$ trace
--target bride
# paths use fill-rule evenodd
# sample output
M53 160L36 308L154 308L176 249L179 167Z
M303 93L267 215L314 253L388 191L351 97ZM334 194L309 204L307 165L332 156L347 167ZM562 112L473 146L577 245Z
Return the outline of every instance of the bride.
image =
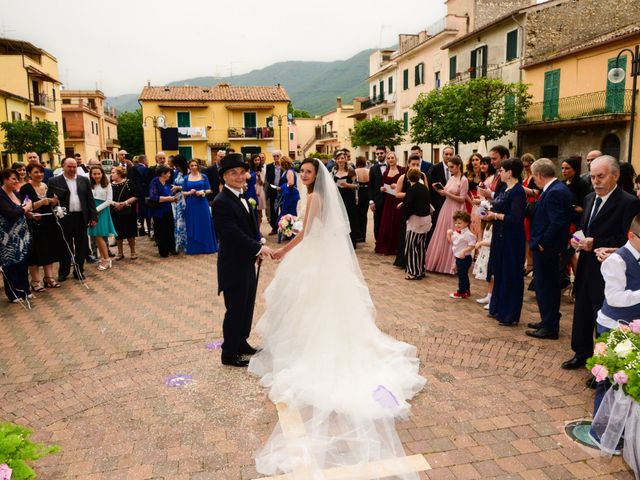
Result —
M282 259L275 276L265 292L266 310L256 327L262 338L262 349L250 360L249 371L259 376L261 384L269 389L269 398L275 403L282 403L300 412L305 431L294 438L278 423L268 442L256 457L257 471L270 475L303 470L314 474L308 478L323 479L322 470L345 466L363 466L372 462L405 456L394 426L394 419L408 416L410 399L424 386L425 380L418 373L419 364L415 347L387 336L376 327L374 307L350 241L348 217L336 186L326 168L317 159L305 159L300 166L300 177L308 192L304 230L284 247L275 252L275 258ZM417 475L404 475L402 479L417 478Z

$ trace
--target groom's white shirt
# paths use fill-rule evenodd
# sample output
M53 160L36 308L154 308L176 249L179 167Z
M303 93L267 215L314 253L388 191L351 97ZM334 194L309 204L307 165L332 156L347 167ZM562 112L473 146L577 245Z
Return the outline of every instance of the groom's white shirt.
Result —
M241 197L242 193L242 191L234 189L225 184L225 188L226 188L239 198L244 207L249 214L250 212L249 206L246 199ZM255 256L259 256L262 252L264 248L264 246L263 245Z

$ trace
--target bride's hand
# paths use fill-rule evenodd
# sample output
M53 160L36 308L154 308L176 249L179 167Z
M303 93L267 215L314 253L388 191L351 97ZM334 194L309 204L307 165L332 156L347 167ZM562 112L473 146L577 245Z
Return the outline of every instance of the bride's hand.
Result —
M275 260L281 260L285 255L284 247L278 249L273 252L272 257Z

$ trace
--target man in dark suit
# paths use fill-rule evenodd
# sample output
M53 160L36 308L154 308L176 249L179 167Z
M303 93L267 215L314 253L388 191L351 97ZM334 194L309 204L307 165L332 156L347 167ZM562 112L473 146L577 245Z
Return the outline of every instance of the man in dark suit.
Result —
M74 158L67 158L62 162L63 174L49 179L47 196L51 198L57 196L60 206L66 208L67 214L60 221L65 241L72 250L77 268L73 273L76 278L83 279L83 268L88 245L87 236L87 226L95 226L97 219L97 213L89 179L77 174L77 164ZM64 244L58 272L58 281L65 281L70 272L72 257Z
M619 175L619 165L615 158L605 155L593 160L590 167L591 178L594 191L585 198L584 210L581 221L581 228L585 238L579 241L574 237L571 241L571 245L580 252L574 284L575 301L571 347L575 353L573 357L562 364L563 369L574 369L583 367L587 359L593 355L594 337L597 315L604 302L604 280L600 271L601 265L596 256L594 250L601 247L621 247L626 243L627 235L632 220L640 211L640 201L637 197L626 192L617 186Z
M387 169L386 156L387 152L385 146L378 146L375 151L376 161L374 165L372 165L369 171L369 207L373 213L374 217L374 236L376 240L379 231L385 194L380 190L383 184L382 178Z
M435 190L434 184L438 184L445 187L451 175L448 166L448 162L455 154L455 149L450 146L445 146L442 152L443 156L442 161L434 165L430 170L428 180L430 192L434 192ZM432 222L432 227L427 235L427 244L429 244L432 235L435 229L440 211L446 197L436 194L430 195L431 204L434 210L431 214Z
M223 324L222 364L246 368L249 362L243 355L253 355L257 350L247 343L250 334L256 294L256 259L272 256L272 250L261 244L258 226L253 209L247 200L243 198L242 191L249 165L245 163L242 154L233 153L223 157L219 170L225 185L213 202L213 219L219 244L217 265L218 283L218 294L223 293L226 311Z
M277 224L278 218L277 204L278 190L283 172L280 165L281 154L280 150L274 150L272 154L273 156L273 162L266 166L265 180L267 189L266 191L268 200L269 202L270 214L269 218L272 229L269 235L277 234L278 226Z
M560 312L561 290L558 271L562 253L566 248L572 211L572 194L566 185L562 182L558 181L555 175L555 166L551 160L543 158L533 163L532 168L533 177L538 187L542 189L542 193L538 201L532 221L529 246L533 254L533 267L536 296L541 318L541 322L529 323L528 326L533 329L526 332L528 336L543 339L558 339Z
M214 159L212 159L211 166L205 169L204 173L207 177L209 181L211 188L212 193L210 198L213 200L220 190L221 185L219 171L220 162L222 158L224 158L225 154L224 150L218 150Z
M413 156L418 156L420 159L420 163L419 167L422 172L428 179L431 168L432 170L433 164L430 162L423 159L423 152L419 145L415 145L411 147L409 158Z

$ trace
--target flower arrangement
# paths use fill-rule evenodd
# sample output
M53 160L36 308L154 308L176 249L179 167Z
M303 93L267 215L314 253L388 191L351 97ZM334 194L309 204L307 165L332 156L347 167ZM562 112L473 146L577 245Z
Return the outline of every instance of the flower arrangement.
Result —
M604 333L598 338L594 348L594 354L587 362L587 367L595 377L596 381L602 381L608 378L613 383L615 388L622 388L624 392L636 401L640 403L640 320L634 320L627 325L622 325L618 328Z
M250 198L249 197L248 202L252 209L255 209L257 205L256 200L254 198Z
M33 470L26 462L30 460L36 460L47 455L55 453L59 450L59 446L50 446L34 443L28 438L33 431L23 426L10 423L0 423L0 479L25 480L35 478L36 474Z
M294 225L298 217L288 214L282 216L278 223L278 231L283 237L290 238L294 236L296 232L294 230Z

